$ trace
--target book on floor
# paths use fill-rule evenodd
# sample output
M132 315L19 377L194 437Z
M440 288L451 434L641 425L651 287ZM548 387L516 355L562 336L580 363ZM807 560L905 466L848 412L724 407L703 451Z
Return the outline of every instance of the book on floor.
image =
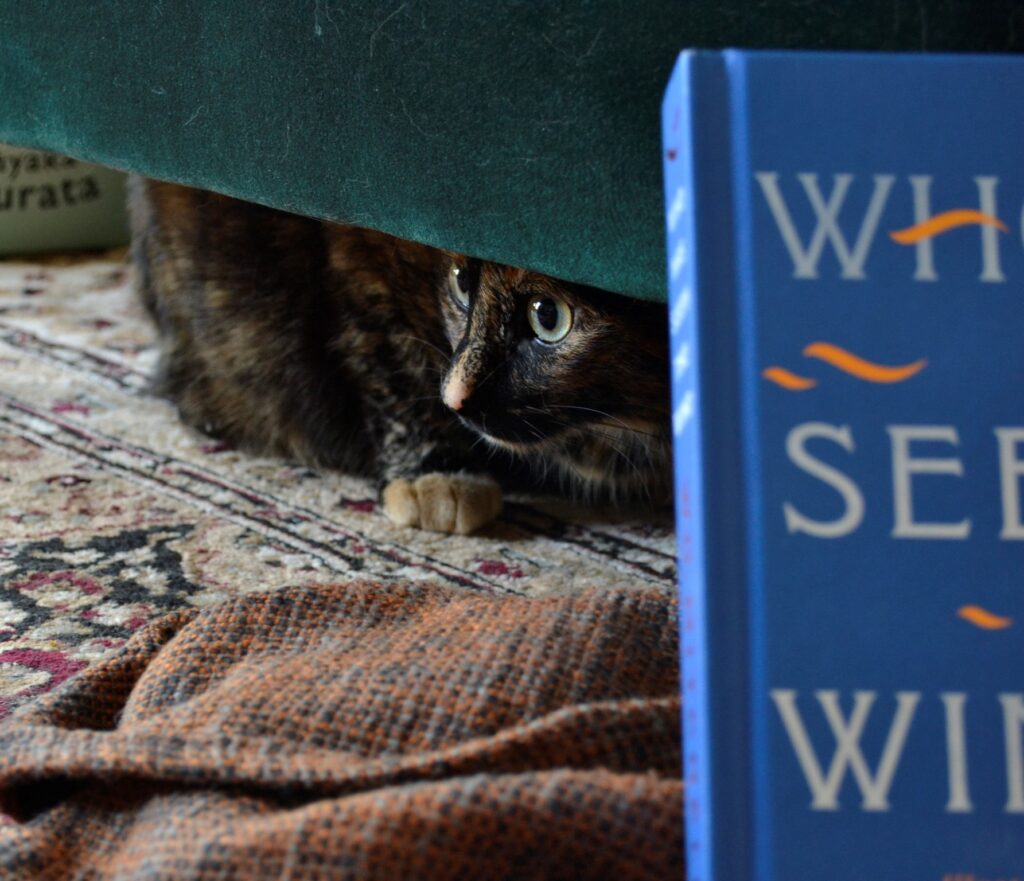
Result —
M688 881L971 881L1024 879L1024 244L1024 58L697 51L682 53L663 102L663 126L682 636Z
M128 225L125 207L125 174L112 169L43 151L0 144L0 258L43 252L53 253L72 250L94 250L116 247L128 243Z

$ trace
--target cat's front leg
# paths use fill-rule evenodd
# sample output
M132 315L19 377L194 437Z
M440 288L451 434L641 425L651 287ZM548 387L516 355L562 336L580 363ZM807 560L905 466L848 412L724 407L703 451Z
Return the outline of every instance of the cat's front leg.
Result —
M431 472L413 479L399 478L391 480L381 493L384 512L393 523L402 526L416 527L439 532L465 535L473 532L493 521L500 513L502 505L502 492L498 483L488 476L479 474Z
M486 472L484 464L472 458L473 436L464 433L443 410L432 410L413 419L382 419L376 451L382 508L386 516L396 525L452 534L467 535L487 525L499 515L502 505L502 487Z

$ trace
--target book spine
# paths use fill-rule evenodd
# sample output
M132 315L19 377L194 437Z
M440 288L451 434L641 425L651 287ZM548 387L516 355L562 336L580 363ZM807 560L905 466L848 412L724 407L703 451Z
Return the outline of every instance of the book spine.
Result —
M680 589L681 667L684 742L683 746L688 881L750 881L752 838L749 739L746 530L741 428L739 343L733 209L730 88L727 66L721 53L683 52L677 64L663 104L664 167L671 346L676 515Z
M708 718L705 659L703 475L700 345L696 296L695 227L693 213L694 179L691 104L693 54L683 53L674 69L662 107L662 125L669 292L669 323L672 360L672 395L676 522L680 602L681 675L684 740L683 744L684 802L686 821L686 856L688 881L707 881L711 878L710 793L707 756Z

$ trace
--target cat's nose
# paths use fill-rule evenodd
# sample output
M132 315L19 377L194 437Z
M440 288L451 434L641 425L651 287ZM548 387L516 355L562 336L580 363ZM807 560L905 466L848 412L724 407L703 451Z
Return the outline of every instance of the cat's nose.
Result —
M456 412L462 409L465 403L472 393L472 386L467 383L462 377L456 374L450 377L446 382L442 392L442 399L444 404L451 409Z

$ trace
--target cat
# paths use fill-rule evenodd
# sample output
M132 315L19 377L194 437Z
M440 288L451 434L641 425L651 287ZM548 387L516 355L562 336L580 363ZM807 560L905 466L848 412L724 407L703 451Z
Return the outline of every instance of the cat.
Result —
M396 524L466 535L492 521L501 512L502 486L549 491L554 488L605 499L640 498L662 503L671 493L666 307L406 241L383 233L294 215L201 190L136 177L129 181L132 251L139 295L158 328L161 352L155 389L175 402L185 423L246 450L284 455L312 465L370 476L379 481L383 511Z

